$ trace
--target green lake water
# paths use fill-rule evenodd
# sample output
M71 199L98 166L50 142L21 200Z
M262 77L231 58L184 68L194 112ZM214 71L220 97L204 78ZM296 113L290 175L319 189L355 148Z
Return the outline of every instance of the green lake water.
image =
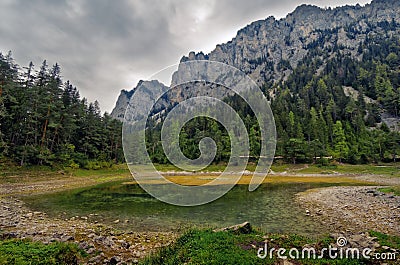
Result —
M182 207L170 205L159 201L146 193L137 184L124 184L121 181L56 193L26 197L24 201L34 210L46 212L50 216L60 218L70 218L74 216L86 216L90 220L111 224L119 229L135 231L166 231L177 230L193 226L202 227L223 227L240 223L247 221L266 232L281 233L295 233L307 235L315 235L329 232L329 228L323 227L305 214L305 210L299 207L294 201L295 194L311 188L332 186L336 184L300 183L264 184L253 192L248 192L248 185L237 185L231 191L221 198L205 205L192 207ZM121 220L117 224L113 223L116 220Z

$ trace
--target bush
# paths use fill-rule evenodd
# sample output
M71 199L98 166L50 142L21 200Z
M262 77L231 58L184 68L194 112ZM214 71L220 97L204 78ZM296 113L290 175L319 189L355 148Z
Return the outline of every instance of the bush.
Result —
M108 161L100 161L94 160L91 160L87 161L83 168L91 170L96 170L104 168L109 168L111 167L113 163Z
M321 158L316 161L318 162L316 162L319 167L328 166L330 165L330 163L328 159L324 158Z
M79 164L75 163L74 161L70 161L69 167L72 169L78 169L80 167Z

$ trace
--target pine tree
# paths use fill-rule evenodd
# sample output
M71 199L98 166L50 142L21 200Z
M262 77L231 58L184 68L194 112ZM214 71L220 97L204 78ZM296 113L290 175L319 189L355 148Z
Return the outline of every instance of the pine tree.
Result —
M347 158L347 156L349 152L349 148L347 143L345 134L341 121L337 121L334 126L333 129L334 149L334 157L338 158L340 163L343 159Z

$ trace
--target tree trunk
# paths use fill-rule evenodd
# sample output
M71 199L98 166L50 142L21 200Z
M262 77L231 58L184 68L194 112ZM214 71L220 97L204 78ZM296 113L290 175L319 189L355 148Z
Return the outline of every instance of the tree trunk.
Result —
M60 122L58 126L57 126L55 130L53 139L51 145L50 150L53 151L54 144L56 140L56 136L58 139L58 130L61 126L61 124L63 120L64 117L62 116L60 120Z
M50 104L48 107L47 115L44 126L43 127L43 131L41 141L41 148L43 148L44 142L46 137L46 133L49 120L50 112Z

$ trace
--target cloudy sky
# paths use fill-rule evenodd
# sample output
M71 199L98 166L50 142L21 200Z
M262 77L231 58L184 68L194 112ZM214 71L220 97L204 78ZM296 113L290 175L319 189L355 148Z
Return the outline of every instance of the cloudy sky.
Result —
M217 44L231 40L239 29L256 20L265 18L271 15L280 18L293 11L298 4L305 3L313 4L323 7L358 3L364 5L371 0L197 0L32 0L1 0L0 5L0 51L4 53L11 49L17 63L24 67L32 60L37 69L45 58L50 66L57 62L61 65L64 80L69 79L89 101L99 100L102 111L111 112L121 89L130 90L141 79L146 79L156 72L172 64L178 63L181 57L191 51L199 51L210 52Z

